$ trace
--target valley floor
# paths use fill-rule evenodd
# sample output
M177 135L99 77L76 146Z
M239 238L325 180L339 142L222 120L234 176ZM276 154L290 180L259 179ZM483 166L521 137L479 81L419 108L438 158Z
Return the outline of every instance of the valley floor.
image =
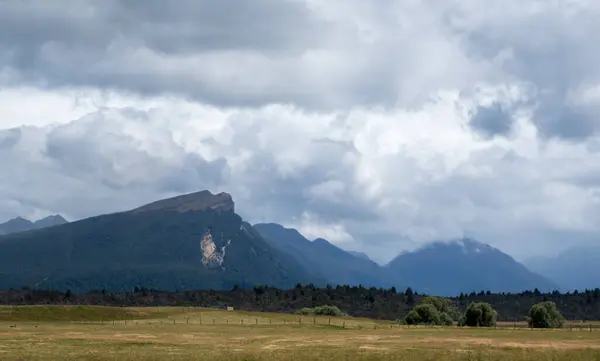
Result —
M582 360L600 360L600 329L537 330L502 328L495 329L407 327L364 319L318 317L299 317L287 315L187 308L135 308L35 306L31 307L0 307L0 360L241 360L416 360L446 361L471 360Z

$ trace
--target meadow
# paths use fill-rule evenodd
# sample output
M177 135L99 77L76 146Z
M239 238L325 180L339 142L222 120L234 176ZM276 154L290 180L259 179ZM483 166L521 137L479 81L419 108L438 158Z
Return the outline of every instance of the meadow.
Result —
M137 308L70 306L21 306L17 307L0 307L0 360L246 360L307 360L413 360L417 361L500 360L528 360L579 361L600 360L600 329L589 329L583 326L558 330L532 330L524 328L500 327L496 329L443 327L407 327L383 321L340 317L317 317L205 309L156 307Z

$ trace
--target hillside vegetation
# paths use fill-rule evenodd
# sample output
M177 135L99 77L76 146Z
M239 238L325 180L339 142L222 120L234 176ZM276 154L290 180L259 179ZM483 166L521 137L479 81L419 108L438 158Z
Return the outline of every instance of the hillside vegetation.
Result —
M110 292L96 291L84 294L65 292L37 290L24 290L0 291L0 304L73 304L127 306L190 306L223 308L229 306L250 311L294 313L301 309L327 305L337 307L342 313L357 317L366 317L376 319L396 320L403 319L424 297L410 289L398 291L393 288L383 289L342 286L323 288L298 285L294 288L285 290L266 287L255 287L251 289L234 288L229 291L202 291L164 292L140 288L136 288L131 292ZM497 321L527 322L531 307L538 302L553 301L561 313L567 320L600 320L600 288L583 292L563 294L556 292L545 294L535 291L530 291L517 294L494 294L487 292L465 294L449 299L453 308L463 315L469 305L475 302L489 303L497 312ZM456 320L453 311L443 311L448 313Z

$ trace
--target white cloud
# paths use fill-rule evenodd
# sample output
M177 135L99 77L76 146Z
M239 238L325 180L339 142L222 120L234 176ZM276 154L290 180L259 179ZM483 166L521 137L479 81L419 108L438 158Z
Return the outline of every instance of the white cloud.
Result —
M22 8L37 2L0 3L0 130L0 165L5 170L0 187L0 219L20 215L34 217L57 212L73 218L129 208L164 196L207 188L232 193L242 215L251 221L272 221L296 225L311 238L322 237L366 252L378 259L390 259L396 252L433 240L470 235L519 256L563 246L564 236L572 243L587 241L598 233L600 171L598 120L600 77L597 66L600 56L591 34L600 29L594 19L600 8L594 1L433 1L303 1L240 3L249 16L243 19L219 10L220 3L182 0L174 9L135 6L114 0L99 4L76 0L77 11L65 12L53 6ZM40 31L26 27L34 11Z

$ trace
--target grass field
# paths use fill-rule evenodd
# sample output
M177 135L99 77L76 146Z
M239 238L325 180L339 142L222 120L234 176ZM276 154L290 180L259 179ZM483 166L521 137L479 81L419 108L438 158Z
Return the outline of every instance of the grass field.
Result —
M133 308L36 306L0 308L0 360L251 360L411 360L420 361L497 360L600 361L600 330L566 330L490 329L406 327L366 319L297 317L292 315L271 314L186 308Z

